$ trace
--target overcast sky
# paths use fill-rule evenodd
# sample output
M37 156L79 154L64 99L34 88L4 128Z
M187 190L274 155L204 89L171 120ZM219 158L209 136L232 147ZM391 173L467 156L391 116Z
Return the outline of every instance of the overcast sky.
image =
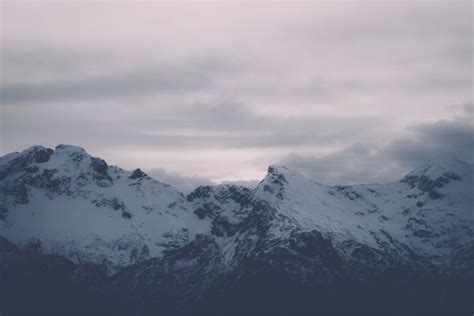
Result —
M393 181L421 162L439 157L451 157L473 162L473 30L472 1L352 1L276 2L176 3L122 1L65 1L1 2L1 70L0 155L37 144L53 147L59 143L74 144L83 147L92 154L127 169L142 168L159 178L183 187L203 183L262 179L269 164L285 164L322 183L337 184Z

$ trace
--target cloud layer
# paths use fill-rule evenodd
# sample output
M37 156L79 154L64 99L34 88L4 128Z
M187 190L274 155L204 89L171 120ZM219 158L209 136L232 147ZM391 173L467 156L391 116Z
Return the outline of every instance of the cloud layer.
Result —
M131 169L138 167L155 171L157 176L187 187L200 183L255 180L263 177L269 164L280 162L296 168L322 182L344 183L392 180L421 161L439 156L452 156L472 161L472 108L461 106L472 103L472 1L431 1L399 2L386 0L366 2L250 3L72 2L1 2L0 154L17 151L34 144L53 146L59 143L74 143L115 164Z
M467 162L474 163L474 124L473 105L466 105L462 116L457 117L432 123L425 123L407 127L405 135L394 139L381 146L373 145L366 143L356 143L326 155L317 157L311 156L304 156L294 153L284 158L280 163L298 170L302 173L322 183L335 185L374 182L387 182L401 177L415 167L428 161L440 158L459 159Z

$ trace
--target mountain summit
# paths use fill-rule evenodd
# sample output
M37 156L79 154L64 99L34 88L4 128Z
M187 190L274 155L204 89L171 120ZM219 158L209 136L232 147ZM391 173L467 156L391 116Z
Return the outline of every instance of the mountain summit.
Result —
M68 309L49 300L59 292L71 306L77 303L86 311L104 310L111 311L240 311L244 312L299 311L382 311L388 299L383 293L396 293L406 298L410 305L404 311L418 310L435 311L445 308L464 311L470 300L462 293L469 292L474 276L474 194L474 166L457 160L436 160L419 167L400 180L392 183L345 186L326 186L315 182L283 166L271 165L264 180L253 190L235 185L201 186L186 196L172 187L151 178L139 169L127 171L92 156L80 147L59 144L54 150L38 146L0 157L0 293L7 311L64 311ZM21 292L43 284L47 275L58 288L45 288L40 299L32 293L25 295L32 309L17 301L14 288ZM72 292L64 292L60 284L66 284ZM35 274L34 278L24 279L24 273ZM53 271L39 278L40 271ZM437 304L426 303L434 297Z

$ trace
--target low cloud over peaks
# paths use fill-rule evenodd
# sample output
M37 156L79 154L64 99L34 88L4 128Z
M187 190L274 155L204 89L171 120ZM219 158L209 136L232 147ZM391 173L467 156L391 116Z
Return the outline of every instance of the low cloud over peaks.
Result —
M440 158L448 158L459 159L467 162L474 163L474 126L473 105L469 104L464 107L463 114L447 120L413 125L407 127L403 136L396 137L385 145L376 145L358 142L326 155L318 156L307 156L294 153L290 154L280 162L285 165L297 169L302 173L321 183L334 185L376 182L387 182L396 180L404 175L409 171L424 162Z
M333 183L365 182L390 180L421 160L448 155L470 160L471 128L472 105L456 118L459 108L451 106L472 100L472 3L468 1L422 2L392 1L352 3L348 2L190 3L132 2L33 2L2 2L0 110L0 155L21 150L34 144L54 146L60 143L79 144L110 162L128 168L179 170L180 175L157 172L171 182L185 175L196 175L197 179L180 179L184 186L233 179L246 182L262 178L268 165L279 161L298 168L322 182Z

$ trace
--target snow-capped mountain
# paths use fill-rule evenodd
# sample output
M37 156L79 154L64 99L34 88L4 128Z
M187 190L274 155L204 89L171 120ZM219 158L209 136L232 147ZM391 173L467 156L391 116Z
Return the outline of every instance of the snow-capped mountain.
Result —
M124 311L175 311L184 309L210 311L303 311L342 310L339 301L345 301L345 311L381 311L387 302L384 294L396 292L417 308L438 310L456 305L463 312L470 303L469 295L474 277L474 165L454 160L429 161L395 183L331 187L317 183L283 166L270 165L267 175L254 190L233 185L201 186L186 196L169 186L149 177L139 169L131 172L112 166L74 146L59 145L53 150L38 146L0 158L0 264L0 285L4 274L4 284L16 284L17 262L33 261L44 267L64 266L64 260L71 262L71 267L61 280L93 297L92 302L100 298L102 308ZM427 298L439 298L439 303L428 305Z
M102 159L90 156L82 149L74 146L58 145L54 151L37 145L20 153L7 155L0 162L0 205L3 219L0 223L0 234L22 247L30 247L41 246L41 251L64 256L76 262L106 263L112 269L132 263L138 259L160 256L163 251L182 246L195 238L196 234L209 232L210 221L197 218L189 208L184 196L169 185L159 182L149 177L139 169L131 172L109 165Z
M460 161L436 160L421 166L399 181L394 183L328 187L314 182L287 168L279 166L270 166L268 175L258 187L255 194L260 198L267 201L280 212L292 220L293 224L303 231L317 230L338 245L337 248L346 251L354 251L343 246L346 242L351 241L403 258L412 253L428 258L432 264L452 266L453 256L463 251L465 246L474 244L474 212L472 208L474 204L474 166ZM282 235L279 230L275 235Z

